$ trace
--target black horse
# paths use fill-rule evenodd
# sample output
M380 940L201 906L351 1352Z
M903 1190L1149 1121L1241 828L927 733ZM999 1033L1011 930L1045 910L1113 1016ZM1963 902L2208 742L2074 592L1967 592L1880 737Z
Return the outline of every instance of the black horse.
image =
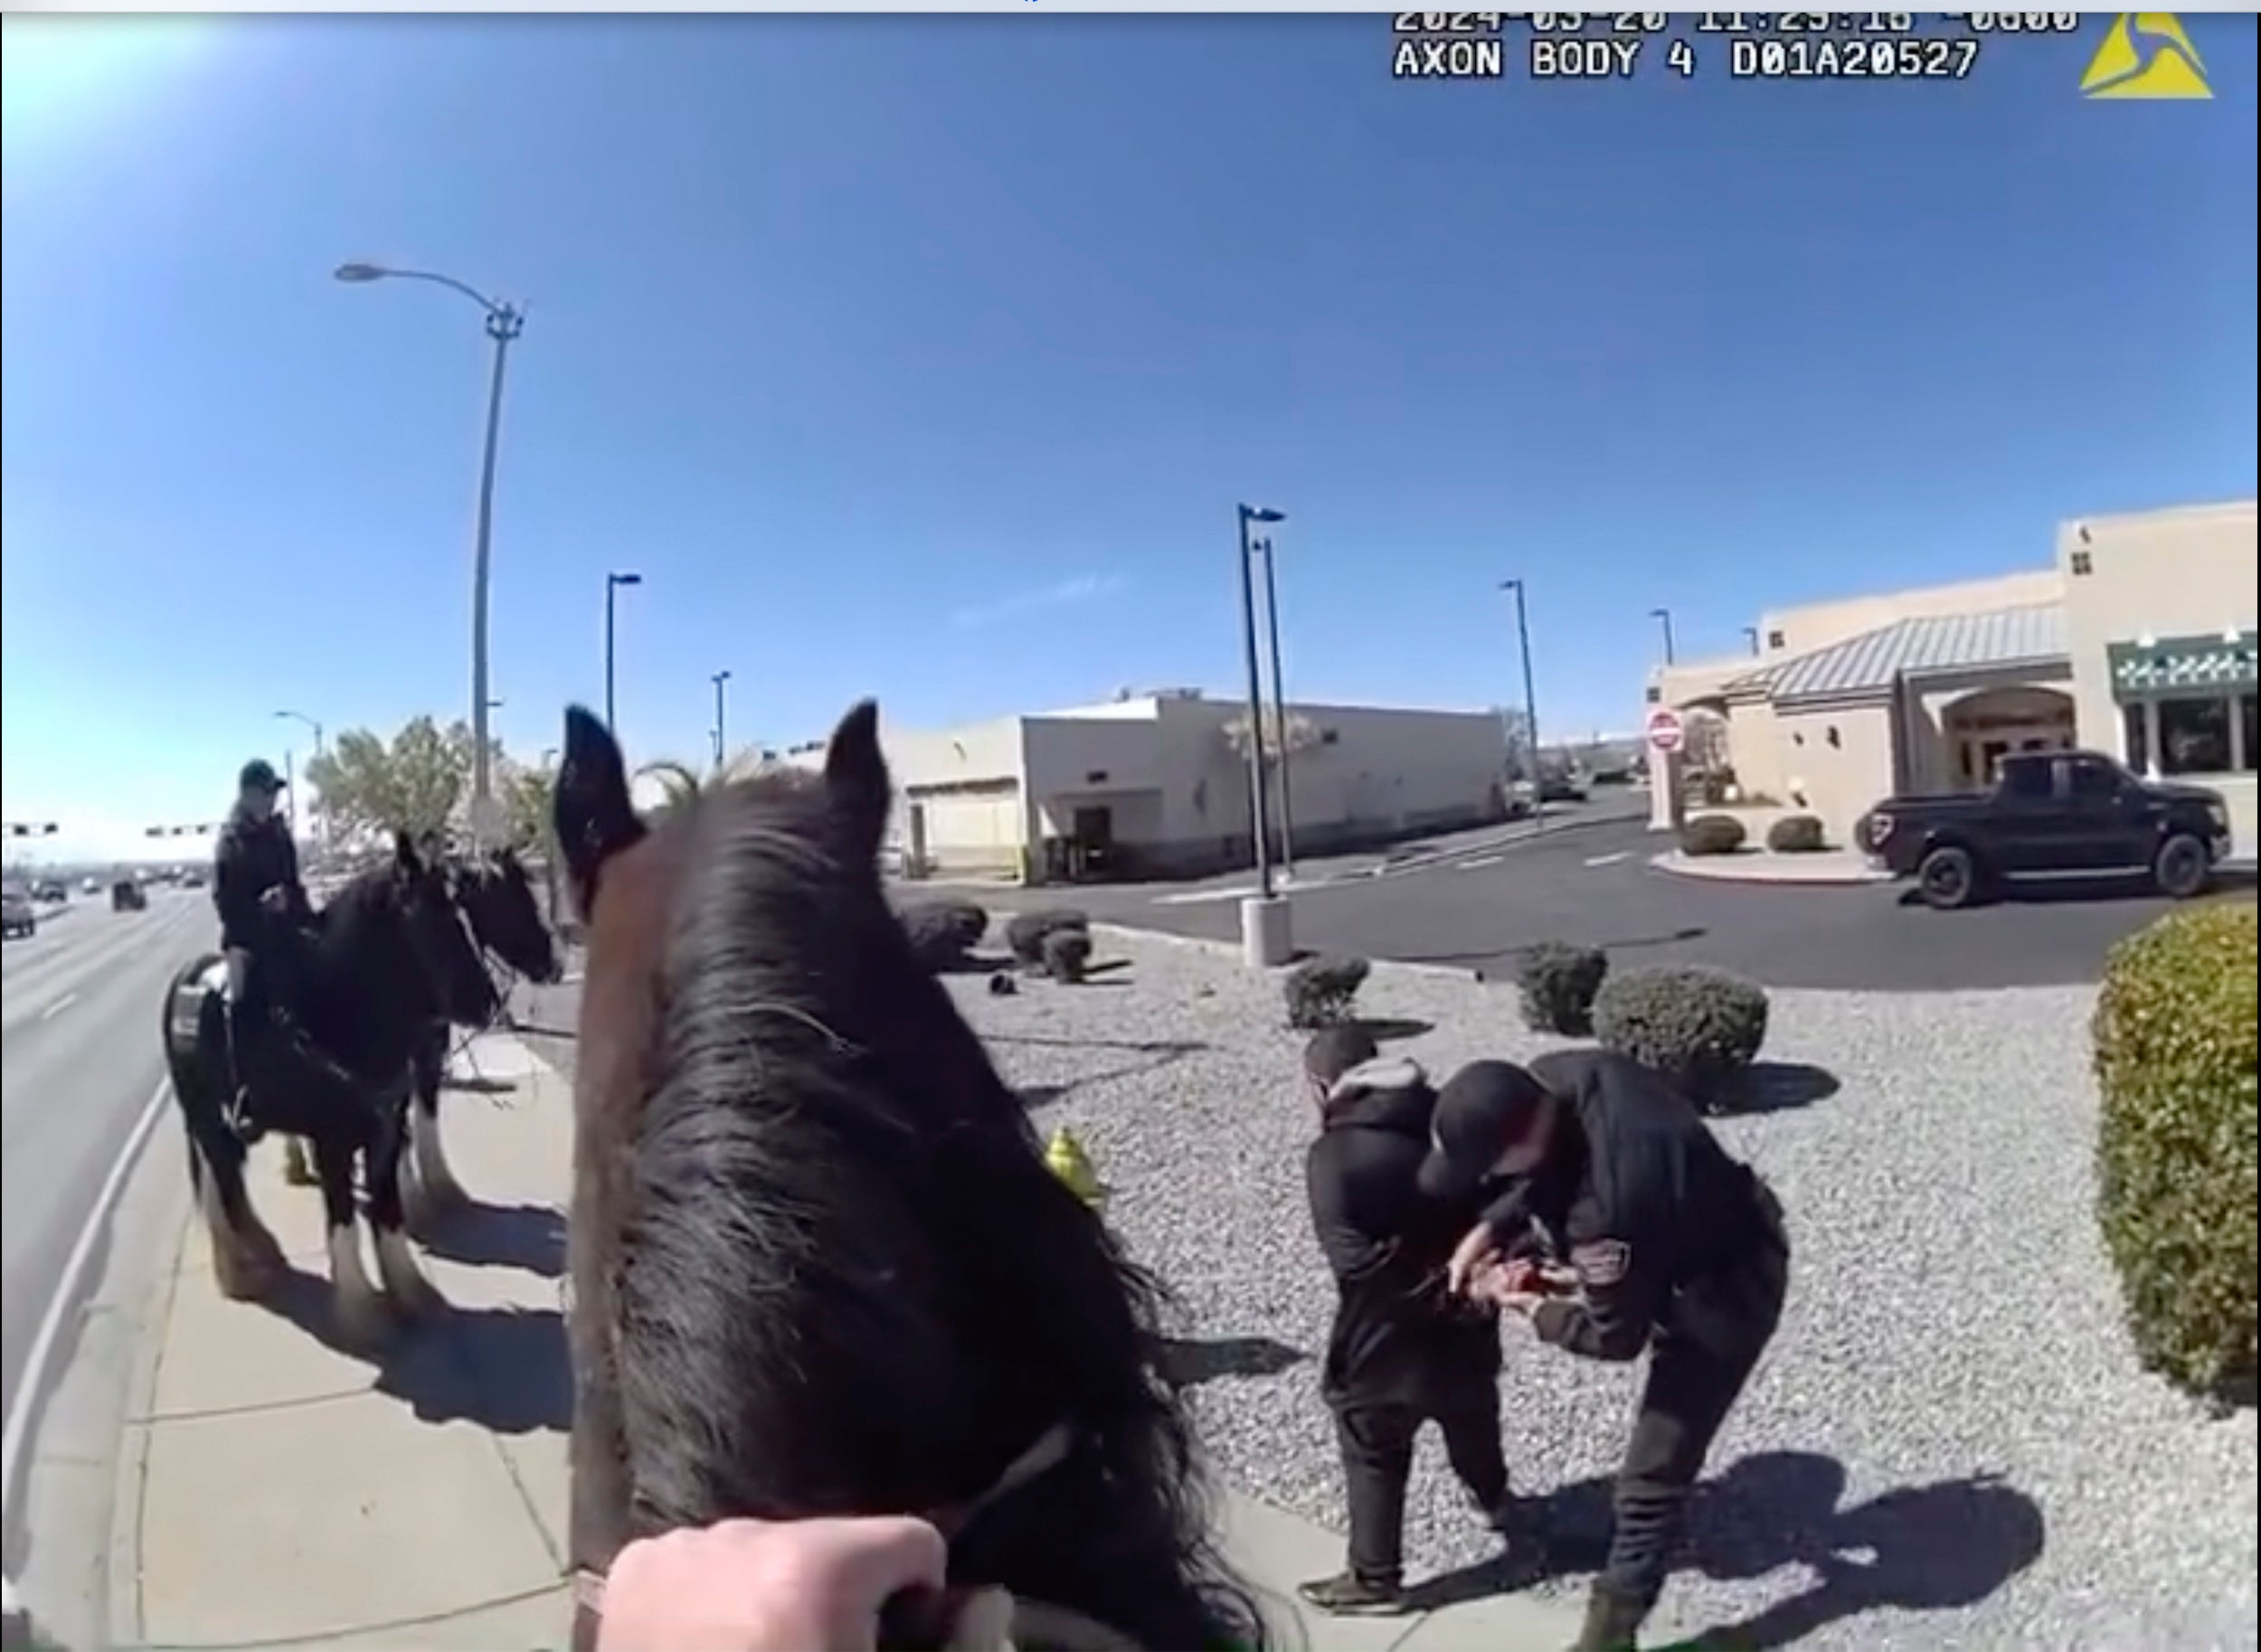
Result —
M555 823L588 936L576 1077L575 1173L569 1236L574 1385L572 1547L585 1604L623 1541L663 1528L729 1517L922 1511L950 1535L953 1581L1012 1596L1018 1647L1261 1647L1266 1630L1207 1537L1188 1419L1156 1366L1158 1284L1127 1260L1103 1224L1045 1165L1026 1114L888 907L876 863L891 795L868 702L833 733L822 775L761 777L709 791L648 828L632 811L620 749L586 712L569 713Z
M437 1306L438 1296L416 1262L403 1235L400 1173L413 1055L436 1018L485 1025L496 1013L497 996L472 942L444 871L402 834L389 862L354 879L326 906L315 930L290 936L273 964L289 973L295 1015L305 1033L359 1082L351 1091L277 1066L270 1047L242 1053L253 1123L311 1141L326 1208L328 1258L339 1331L357 1344L381 1340L389 1318L363 1267L355 1224L354 1167L362 1159L380 1277L393 1305L412 1317ZM192 1182L211 1231L216 1276L223 1294L238 1299L263 1296L288 1270L279 1246L251 1204L243 1174L247 1146L230 1116L223 966L208 954L178 971L165 992L161 1042L187 1133Z
M513 850L505 847L491 854L450 854L446 863L451 888L480 948L517 977L552 985L563 977L559 954L524 864ZM415 1053L413 1102L407 1122L409 1143L402 1199L411 1230L421 1231L450 1207L463 1204L464 1194L447 1161L439 1126L439 1100L445 1078L451 1029L445 1021L435 1024Z

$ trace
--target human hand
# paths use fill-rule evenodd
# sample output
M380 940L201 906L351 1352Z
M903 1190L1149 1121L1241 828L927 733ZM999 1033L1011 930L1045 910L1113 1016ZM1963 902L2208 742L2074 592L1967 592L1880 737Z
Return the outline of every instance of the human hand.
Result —
M288 915L290 905L289 896L286 890L279 885L264 890L260 896L258 903L264 911L270 915L279 917Z
M597 1652L875 1652L881 1608L901 1591L942 1587L948 1557L942 1537L932 1525L908 1516L818 1518L785 1523L734 1518L704 1528L684 1528L629 1544L616 1557L605 1582Z
M1481 1272L1499 1267L1499 1261L1497 1242L1489 1223L1480 1222L1462 1238L1447 1264L1446 1275L1448 1289L1456 1295L1469 1294L1471 1280Z

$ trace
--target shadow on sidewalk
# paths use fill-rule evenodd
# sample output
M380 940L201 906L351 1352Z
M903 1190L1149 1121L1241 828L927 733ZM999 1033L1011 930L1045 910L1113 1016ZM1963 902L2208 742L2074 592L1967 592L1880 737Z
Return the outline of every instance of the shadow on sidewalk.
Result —
M1993 1477L1973 1477L1890 1491L1848 1508L1839 1508L1848 1478L1842 1463L1817 1453L1768 1452L1740 1459L1697 1492L1681 1566L1717 1579L1749 1579L1793 1563L1809 1571L1812 1585L1737 1623L1710 1628L1691 1645L1721 1652L1752 1652L1787 1646L1831 1624L1869 1611L1919 1612L1966 1608L1989 1597L2038 1559L2045 1547L2046 1521L2033 1499ZM1524 1588L1549 1577L1597 1571L1605 1556L1610 1524L1611 1483L1596 1478L1563 1487L1546 1499L1547 1553L1542 1557L1509 1558L1441 1575L1409 1591L1409 1604L1424 1610Z
M1213 1338L1163 1337L1158 1360L1164 1380L1174 1389L1188 1388L1225 1377L1260 1377L1280 1374L1310 1358L1303 1351L1264 1336L1230 1336Z
M550 1279L563 1277L566 1262L566 1228L564 1216L553 1207L525 1204L506 1205L475 1203L442 1214L429 1232L417 1234L417 1242L431 1256L468 1266L516 1268Z
M346 1345L337 1337L327 1280L295 1269L267 1306L326 1347L376 1366L375 1391L403 1402L421 1421L462 1421L496 1433L512 1435L571 1428L572 1392L565 1320L557 1309L470 1307L450 1303L428 1322L400 1327L391 1346L373 1354Z

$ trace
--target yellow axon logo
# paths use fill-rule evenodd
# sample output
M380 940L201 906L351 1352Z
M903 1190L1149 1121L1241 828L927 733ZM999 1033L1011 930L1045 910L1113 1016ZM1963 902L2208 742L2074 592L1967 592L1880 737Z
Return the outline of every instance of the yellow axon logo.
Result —
M2115 16L2080 82L2083 97L2102 99L2208 99L2212 96L2201 60L2175 14L2125 14Z

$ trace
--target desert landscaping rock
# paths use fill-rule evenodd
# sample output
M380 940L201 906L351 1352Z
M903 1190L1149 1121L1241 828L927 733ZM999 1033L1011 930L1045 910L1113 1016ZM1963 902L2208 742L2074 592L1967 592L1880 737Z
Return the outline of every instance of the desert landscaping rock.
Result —
M2090 988L1924 996L1776 992L1766 1050L1777 1109L1724 1119L1715 1128L1783 1194L1796 1248L1792 1299L1776 1345L1715 1449L1685 1571L1670 1591L1651 1642L1767 1616L1757 1642L1828 1648L2253 1647L2257 1626L2255 1417L2211 1418L2135 1366L2090 1209L2095 1094L2086 1064ZM1102 931L1091 985L989 997L978 977L950 986L1044 1128L1072 1126L1112 1191L1108 1218L1176 1292L1178 1336L1201 1343L1196 1413L1217 1471L1246 1489L1339 1527L1343 1494L1316 1372L1331 1294L1307 1224L1301 1163L1315 1121L1295 1077L1301 1038L1284 1028L1279 986L1204 945ZM1504 1384L1509 1460L1526 1494L1552 1494L1566 1525L1592 1525L1634 1402L1640 1367L1606 1368L1540 1347L1511 1326ZM1362 1017L1430 1028L1395 1044L1442 1074L1479 1055L1522 1057L1567 1043L1525 1031L1511 988L1378 962L1358 999ZM1425 1440L1410 1506L1409 1553L1416 1577L1484 1564L1494 1549L1460 1503L1433 1440ZM1543 1589L1582 1582L1567 1566Z

